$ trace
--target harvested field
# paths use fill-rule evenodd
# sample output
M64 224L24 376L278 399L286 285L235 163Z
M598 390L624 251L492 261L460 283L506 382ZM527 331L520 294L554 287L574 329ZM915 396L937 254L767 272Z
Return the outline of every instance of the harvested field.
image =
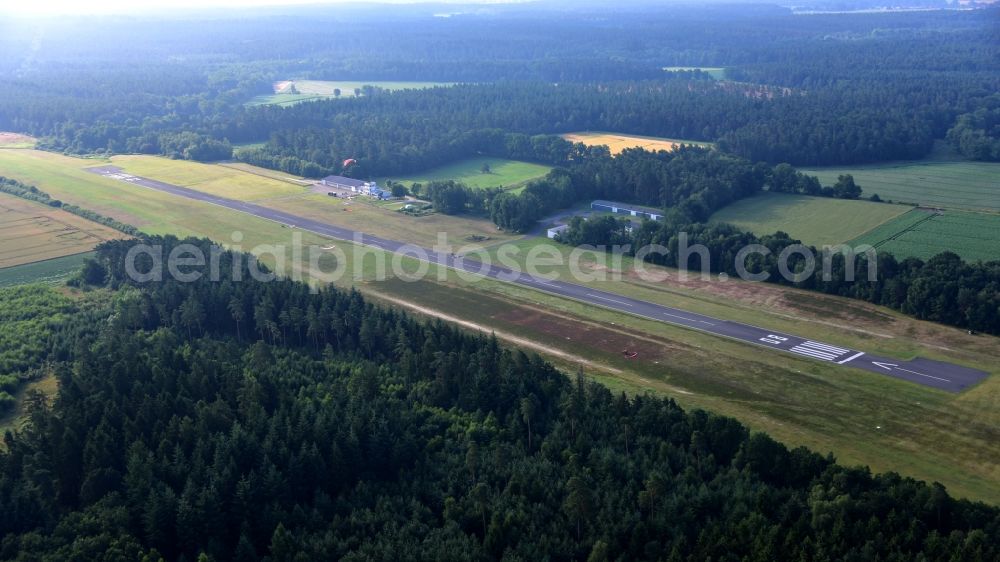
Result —
M657 151L661 150L670 151L674 150L683 144L712 147L712 143L678 139L673 139L633 135L602 132L580 132L563 134L562 138L575 143L582 143L588 146L608 146L612 154L616 155L629 148L640 148L650 151Z
M87 252L102 241L125 237L122 233L87 220L67 212L5 194L0 194L0 268L4 268Z
M0 148L33 148L38 140L34 138L23 134L8 132L0 132Z

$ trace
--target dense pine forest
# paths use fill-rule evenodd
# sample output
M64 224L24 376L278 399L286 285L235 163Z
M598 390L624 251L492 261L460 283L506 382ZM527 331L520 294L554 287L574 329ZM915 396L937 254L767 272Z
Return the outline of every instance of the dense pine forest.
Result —
M989 562L1000 560L1000 507L953 497L942 484L846 464L826 451L790 447L729 417L685 408L665 395L623 393L593 381L584 367L567 372L494 336L373 303L356 290L258 278L253 255L218 251L208 239L147 236L179 227L218 236L194 223L222 214L148 220L180 198L108 205L99 186L126 186L78 171L111 155L146 154L229 165L258 173L346 211L358 211L285 176L347 175L427 200L443 226L480 218L471 239L494 242L543 231L541 220L598 198L663 209L664 220L636 222L614 216L573 217L557 240L570 245L664 246L643 259L668 267L701 269L697 252L688 261L680 246L705 245L713 273L734 276L737 251L757 243L771 252L750 258L746 270L798 288L875 303L924 320L1000 336L1000 261L968 263L949 251L923 261L878 251L876 279L867 282L868 259L833 258L829 275L790 281L779 274L778 255L800 242L782 231L762 236L710 221L715 211L764 191L853 200L874 192L843 170L830 186L801 169L921 160L949 146L948 163L1000 162L1000 7L917 0L906 4L934 10L891 13L801 13L883 7L872 0L803 0L793 7L724 0L677 6L660 1L541 0L527 3L337 5L179 9L147 14L20 18L0 10L0 131L32 135L41 150L95 159L73 168L0 169L0 192L78 215L136 238L102 243L65 284L0 289L0 561L303 562L318 560L679 561L912 561ZM933 389L905 392L879 376L807 403L692 385L692 403L717 406L754 424L784 408L760 426L799 442L828 444L842 455L937 478L959 486L989 486L989 429L942 438L940 456L915 450L934 439L915 425L880 441L832 435L843 423L808 426L798 412L833 417L900 389L898 419L953 417L945 427L990 422L989 387L948 396ZM222 279L138 281L126 274L127 255L139 244L194 245L217 257ZM895 327L871 352L951 358L989 370L989 343L940 341ZM432 170L495 158L548 166L515 186L477 188L452 179L401 183L400 177L448 178ZM356 81L358 94L278 106L264 103L283 81ZM584 146L561 135L587 130L688 140L670 152ZM715 361L711 377L774 376L787 366L776 362ZM63 235L73 234L43 221L3 226L1 236ZM701 356L682 351L655 362L667 381ZM235 180L197 182L206 192L254 202ZM81 176L93 179L93 211L71 195ZM77 162L13 145L2 154ZM809 338L842 320L817 314ZM573 323L572 310L540 305L546 313ZM841 372L833 365L814 379L826 385ZM442 300L470 292L441 283ZM493 307L476 295L454 305ZM424 90L398 86L406 82L439 83ZM793 254L789 268L801 272L807 261ZM139 272L152 268L148 254L139 253ZM748 319L751 307L718 318ZM393 240L423 235L401 227Z
M36 395L24 430L5 436L0 464L0 558L24 560L539 560L995 560L1000 554L1000 509L951 498L941 486L839 465L832 459L801 448L791 450L731 419L684 409L667 398L618 395L580 375L567 376L534 356L503 348L490 336L469 334L439 322L428 323L366 302L358 293L326 288L316 294L297 282L251 282L243 259L244 281L134 284L122 275L122 261L134 240L102 244L94 266L104 273L89 294L95 305L72 309L33 361L59 379L59 394L50 404ZM182 241L168 238L147 241L170 247ZM231 271L232 254L224 254L222 272Z

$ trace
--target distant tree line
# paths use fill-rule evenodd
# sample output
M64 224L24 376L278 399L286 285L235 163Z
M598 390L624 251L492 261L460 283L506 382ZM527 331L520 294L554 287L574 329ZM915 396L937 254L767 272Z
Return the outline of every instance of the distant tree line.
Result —
M427 169L481 154L518 159L520 150L500 150L506 147L494 141L495 130L530 135L600 130L703 141L718 141L721 149L752 160L801 165L824 165L920 158L929 152L935 138L944 137L945 129L935 126L936 121L951 122L957 110L932 98L920 103L909 91L894 91L891 85L844 85L810 93L782 88L673 78L655 81L604 83L497 83L399 92L373 97L310 102L288 107L262 107L242 112L206 131L213 136L240 142L269 139L262 148L241 152L241 160L294 173L316 176L339 171L340 162L350 157L359 161L356 173L378 178ZM528 160L555 163L558 155L527 151ZM956 98L957 92L940 93L943 99Z
M445 214L472 213L487 213L497 226L512 232L524 232L536 226L536 222L547 215L583 201L601 198L673 210L694 222L705 221L715 211L737 200L764 190L853 199L860 197L861 189L850 175L842 175L834 186L822 186L816 177L803 174L784 163L773 167L764 163L753 164L741 158L697 146L685 146L673 151L650 152L640 149L628 149L613 158L605 147L586 147L581 144L574 145L556 137L532 136L535 145L559 146L559 159L565 163L565 167L556 168L543 178L531 181L517 193L504 191L498 188L476 189L454 181L433 181L421 187L421 194L431 200L436 210Z
M590 129L718 142L722 149L755 161L812 166L920 158L953 127L972 158L992 155L989 128L956 119L975 114L1000 87L1000 45L995 40L996 10L802 17L778 7L654 7L626 14L596 7L574 13L551 7L543 26L529 8L510 6L490 18L444 18L428 27L425 14L403 11L390 18L360 8L335 14L310 12L308 17L281 19L254 17L239 20L131 21L102 20L102 25L69 24L59 41L36 43L29 30L11 29L0 39L5 55L0 70L12 78L0 95L0 128L42 136L41 148L75 153L138 152L204 160L230 158L229 143L268 142L246 156L267 166L312 177L337 171L337 163L354 156L362 163L358 171L373 178L411 172L477 154L473 141L462 135L489 128L531 135ZM302 104L288 108L243 106L253 95L270 93L274 80L290 78L467 82L459 88L401 92ZM664 72L662 65L725 67L731 81L717 82L698 71ZM134 39L127 50L112 50L92 38L101 32ZM358 41L317 42L310 39L332 27L348 30ZM281 34L283 44L262 46L259 36ZM384 39L375 44L366 39L373 29Z
M685 560L954 559L986 562L1000 556L1000 512L994 507L950 497L942 486L842 465L802 448L790 449L728 418L680 408L673 400L644 395L629 398L578 376L571 380L537 357L502 348L494 337L468 334L441 322L420 322L400 311L373 306L356 293L327 288L314 295L303 283L252 281L243 261L241 282L229 282L233 254L222 255L223 282L169 280L136 286L122 273L124 257L135 240L104 243L97 253L115 297L78 311L61 327L46 355L59 380L59 397L49 405L35 395L25 429L7 436L0 457L0 558L51 560L361 560L393 558L503 560ZM149 239L170 248L181 240Z
M753 164L744 159L709 149L688 146L672 151L649 152L639 149L628 149L613 158L606 152L592 151L584 157L574 160L565 168L558 168L542 179L530 182L519 194L504 193L494 197L490 203L491 218L499 227L514 231L524 231L540 219L556 210L594 199L606 199L673 210L694 222L707 220L713 212L735 201L767 189L785 192L832 194L832 190L820 187L817 179L795 171L785 164L774 167L763 163Z
M992 161L1000 161L1000 94L996 94L985 101L982 107L973 112L964 114L959 116L955 125L947 132L947 138L950 144L960 153L971 160Z

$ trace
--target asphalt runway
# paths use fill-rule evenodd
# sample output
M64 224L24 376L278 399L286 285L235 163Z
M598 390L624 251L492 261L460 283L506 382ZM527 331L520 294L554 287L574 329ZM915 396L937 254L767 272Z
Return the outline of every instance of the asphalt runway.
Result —
M954 393L960 392L988 376L985 372L953 364L919 358L909 362L872 355L859 350L845 348L747 324L727 321L591 288L581 285L535 276L494 265L486 265L479 261L422 249L428 262L527 287L563 297L654 320L685 327L812 359L865 370ZM385 239L254 204L238 201L131 175L113 165L86 169L93 173L174 195L217 205L335 239L357 243L391 252L410 253L415 247L404 242Z

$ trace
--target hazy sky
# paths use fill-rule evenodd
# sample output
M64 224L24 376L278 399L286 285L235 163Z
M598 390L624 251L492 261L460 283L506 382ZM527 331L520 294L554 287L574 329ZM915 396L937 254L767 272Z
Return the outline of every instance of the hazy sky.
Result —
M183 8L222 7L241 7L271 5L317 4L330 4L347 2L351 0L0 0L0 12L48 16L72 14L133 12ZM416 0L374 0L378 2L412 2ZM450 0L435 0L446 2Z

